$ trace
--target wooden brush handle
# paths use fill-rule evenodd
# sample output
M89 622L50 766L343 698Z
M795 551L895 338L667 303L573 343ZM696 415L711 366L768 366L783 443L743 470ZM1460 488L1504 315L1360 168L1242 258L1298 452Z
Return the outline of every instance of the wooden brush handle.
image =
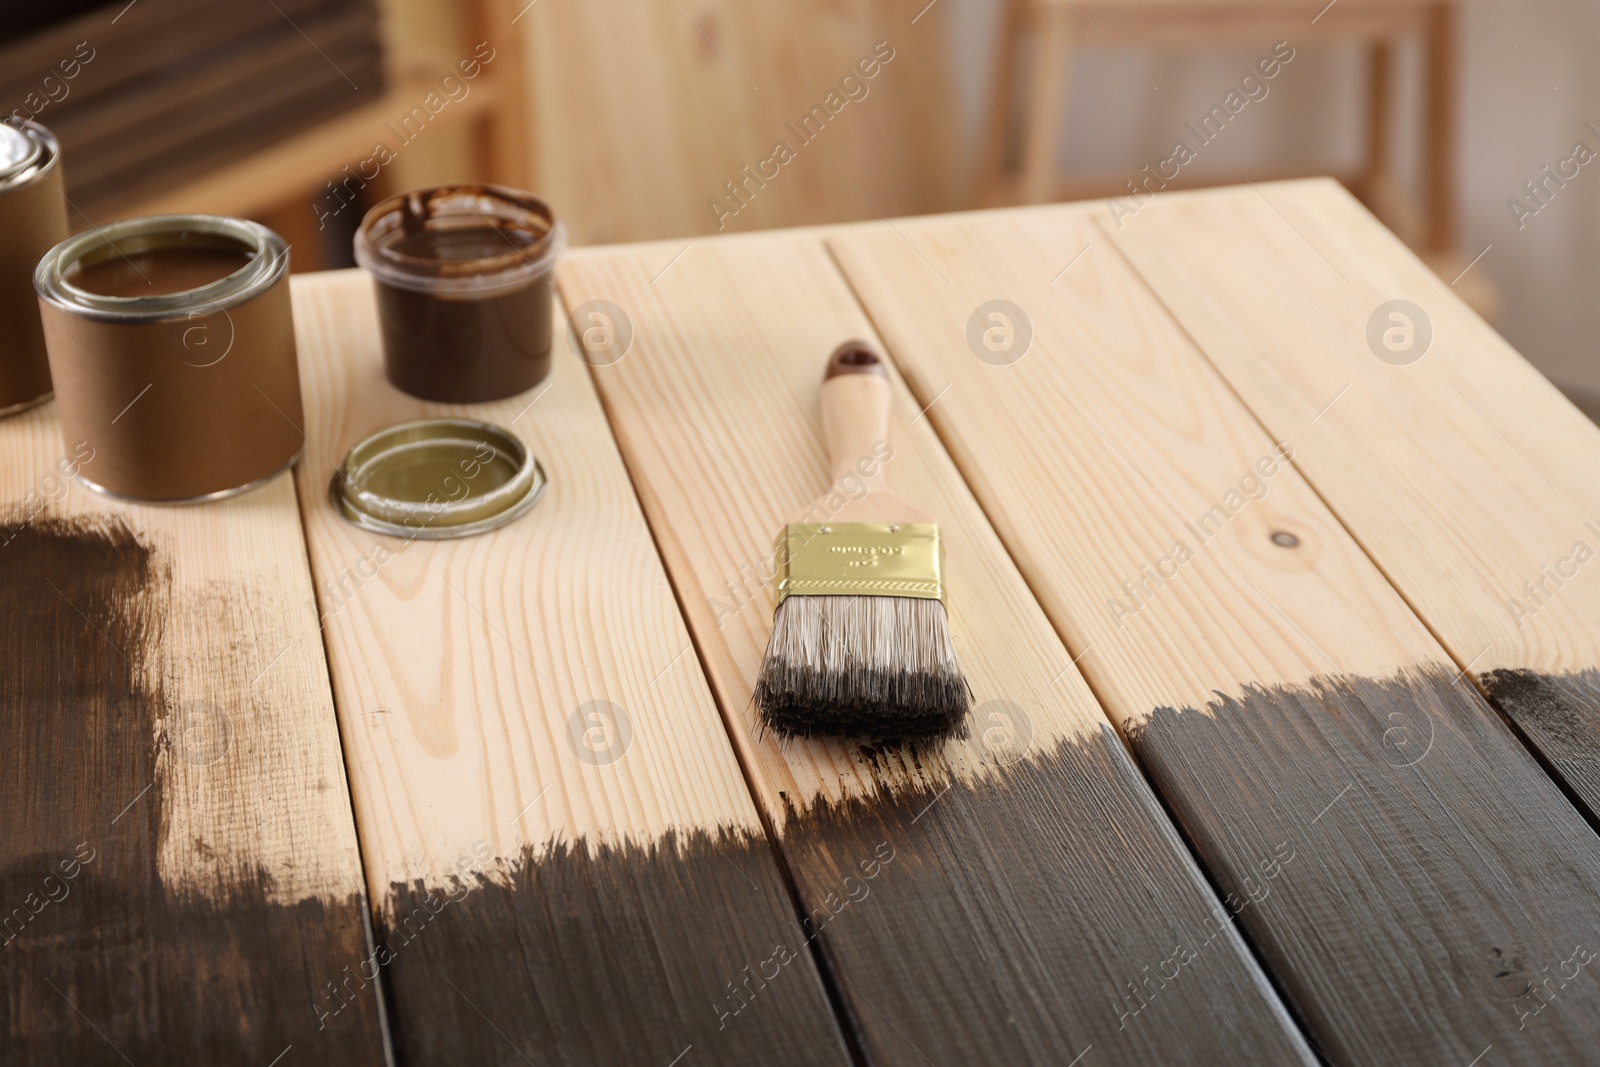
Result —
M865 342L848 341L838 347L829 358L821 391L821 412L826 446L835 484L849 476L865 484L869 490L883 490L886 486L883 471L891 398L891 389L883 357Z

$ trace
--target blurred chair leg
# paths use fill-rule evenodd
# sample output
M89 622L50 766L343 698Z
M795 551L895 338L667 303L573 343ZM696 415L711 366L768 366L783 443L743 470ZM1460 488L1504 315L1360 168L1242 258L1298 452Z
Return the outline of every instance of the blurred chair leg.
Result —
M1006 153L1013 101L1016 92L1015 67L1018 39L1024 27L1020 7L1024 0L1003 0L996 48L991 72L988 105L978 185L981 206L996 206L1013 202L1016 197L1008 179Z
M1421 248L1426 240L1424 216L1415 199L1402 188L1395 175L1392 149L1394 68L1395 50L1392 40L1377 40L1368 47L1367 162L1356 192L1379 219L1411 246Z
M1455 4L1442 2L1430 12L1427 40L1427 138L1424 174L1427 189L1428 215L1426 246L1430 251L1441 253L1454 250L1456 193L1454 168L1456 149L1456 61Z
M1394 50L1391 42L1382 40L1374 43L1368 49L1367 149L1362 194L1373 199L1380 195L1380 187L1392 182L1392 101Z
M1064 135L1073 29L1070 12L1060 0L1034 0L1030 14L1033 44L1030 70L1024 98L1019 195L1021 203L1044 203L1054 198L1057 182L1057 164Z
M473 147L475 173L486 181L524 189L531 187L533 167L525 37L530 25L517 20L534 14L526 0L475 0L471 24L478 39L486 41L496 50L492 66L496 94L492 104L474 124Z

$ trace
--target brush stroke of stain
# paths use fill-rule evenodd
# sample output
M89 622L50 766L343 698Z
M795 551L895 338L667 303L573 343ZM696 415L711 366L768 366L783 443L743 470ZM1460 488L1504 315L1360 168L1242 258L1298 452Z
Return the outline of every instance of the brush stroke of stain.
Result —
M1577 796L1594 825L1600 826L1600 671L1592 669L1559 673L1517 669L1501 669L1486 672L1480 679L1489 698L1517 725Z
M6 1064L267 1064L292 1043L302 1063L378 1064L383 1061L375 1001L321 1030L313 1006L323 984L366 954L359 901L354 895L284 904L271 901L272 872L256 867L218 895L176 895L166 888L157 861L164 820L163 761L172 757L158 726L166 709L165 694L154 688L165 612L176 610L163 562L120 521L105 518L0 526L0 806L7 824L0 841L0 1044Z
M895 788L787 813L781 850L806 905L797 915L763 836L726 830L669 835L649 845L589 846L582 840L523 850L507 867L449 886L393 885L378 920L397 1008L397 1043L404 1064L434 1063L454 1053L479 1064L667 1063L692 1044L684 1065L847 1065L813 961L820 954L866 1061L877 1064L955 1063L1063 1064L1091 1043L1097 1064L1315 1062L1230 925L1185 971L1184 980L1136 1015L1130 991L1219 906L1116 736L1107 731L974 782Z

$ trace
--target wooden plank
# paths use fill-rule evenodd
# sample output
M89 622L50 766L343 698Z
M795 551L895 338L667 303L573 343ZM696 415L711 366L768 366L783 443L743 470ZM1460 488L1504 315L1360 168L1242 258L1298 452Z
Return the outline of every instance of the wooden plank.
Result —
M0 1043L6 1064L267 1063L284 1054L306 1063L379 1064L384 1061L378 1002L370 992L355 996L336 1024L321 1025L312 1005L370 953L359 855L293 485L288 475L229 502L179 508L114 504L70 482L63 471L94 472L93 452L86 444L61 441L53 403L0 423L0 808L7 816L0 852Z
M1094 225L1095 205L864 227L829 242L916 392L1068 646L1182 825L1317 1046L1335 1063L1468 1063L1492 1048L1496 1063L1576 1061L1600 1038L1599 983L1573 948L1593 941L1600 888L1600 840L1487 706L1283 454L1299 455L1297 434L1274 441L1256 423ZM1259 865L1284 841L1297 857L1269 884Z
M837 342L873 331L813 233L700 242L674 264L675 244L574 254L562 265L561 290L580 327L601 327L587 301L612 300L631 321L632 351L593 372L752 787L777 835L814 933L871 1063L1107 1063L1304 1062L1309 1054L1188 855L907 391L897 381L886 471L894 491L938 517L946 545L953 637L976 700L971 739L928 750L846 741L778 742L758 731L751 694L772 621L771 542L789 516L829 491L817 409L822 367Z
M563 351L542 391L489 405L449 408L411 399L385 383L369 279L353 271L293 278L311 450L298 478L367 871L396 1015L396 1043L404 1063L670 1063L845 1064L849 1058L811 957L802 949L772 963L784 977L739 993L782 943L797 944L795 913L583 365ZM386 424L449 410L511 426L536 451L551 485L533 513L498 531L461 541L410 541L366 533L337 517L326 496L333 463L356 441ZM747 1014L731 1023L719 1007L740 995L755 998ZM626 1005L624 1019L605 1015L604 1005Z
M1115 237L1164 302L1267 428L1297 440L1297 464L1450 652L1512 720L1595 819L1600 811L1600 569L1586 566L1600 544L1600 431L1379 224L1334 185L1310 182L1157 201ZM1381 330L1394 326L1383 310L1392 300L1410 300L1415 329L1410 351L1387 352Z

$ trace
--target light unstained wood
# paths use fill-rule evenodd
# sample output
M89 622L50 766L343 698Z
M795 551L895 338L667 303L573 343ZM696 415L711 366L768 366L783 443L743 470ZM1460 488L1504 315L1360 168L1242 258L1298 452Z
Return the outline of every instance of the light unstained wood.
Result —
M377 888L418 878L442 882L455 861L482 841L503 858L526 844L582 836L589 841L656 840L669 831L717 826L758 830L760 825L730 748L721 742L720 721L586 375L558 331L552 376L533 393L482 406L427 404L394 390L384 378L370 278L351 270L294 280L310 447L297 473L370 881ZM546 495L527 517L489 534L460 540L412 541L366 532L342 520L326 499L334 465L354 443L382 426L435 413L480 418L511 428L534 450L551 479ZM581 705L597 699L621 705L630 721L633 742L623 759L604 766L583 761L569 738L568 720Z
M1600 551L1600 463L1600 430L1354 201L1331 182L1304 182L1158 199L1112 238L1264 425L1301 443L1296 462L1463 668L1480 680L1496 670L1526 670L1561 676L1600 666L1600 569L1571 560L1577 542ZM1418 361L1397 367L1380 359L1367 340L1370 319L1386 301L1407 299L1421 307L1432 329L1431 346ZM1592 779L1600 752L1600 724L1589 710L1560 736L1535 739L1549 758L1578 761L1571 771ZM1591 811L1600 811L1600 786L1584 789ZM1549 581L1543 568L1573 572Z
M1256 462L1274 458L1276 444L1218 384L1213 373L1089 220L1099 204L895 222L898 229L863 227L836 231L828 240L896 359L958 461L992 460L966 469L970 483L1076 655L1087 649L1087 673L1115 686L1106 710L1132 724L1162 705L1203 707L1220 681L1295 684L1333 672L1376 674L1442 657L1436 644L1303 480L1282 466L1261 479ZM991 367L968 347L969 322L986 300L1009 299L1031 319L1032 345L1016 364ZM1243 478L1264 484L1266 494L1229 517L1222 534L1202 543L1200 519L1240 490ZM1179 567L1162 562L1180 541L1197 557ZM1301 545L1286 550L1270 540L1275 531L1293 534ZM1161 569L1161 586L1144 574Z
M751 696L771 627L774 595L770 578L775 539L785 522L833 492L818 403L823 371L832 348L851 337L874 341L874 330L815 237L785 234L744 236L696 245L653 283L677 248L668 242L619 250L579 250L568 257L557 277L570 313L592 300L610 300L623 309L634 332L634 349L615 365L595 367L595 377L663 556L682 589L683 608L697 636L734 736L764 802L781 812L780 793L795 805L870 793L887 772L864 761L851 740L776 741L762 736ZM936 517L945 543L953 638L978 705L995 696L1041 711L1032 736L1040 747L1094 735L1104 717L1005 554L908 393L897 388L887 442L894 452L882 472L893 495ZM977 739L952 744L894 772L905 782L930 773L939 779L975 777L1002 767Z
M1104 706L1128 731L1136 752L1224 891L1253 898L1239 917L1317 1044L1336 1061L1469 1061L1487 1046L1516 1063L1573 1055L1594 1038L1596 983L1572 990L1574 1011L1546 1014L1524 1028L1512 1008L1530 957L1543 967L1568 939L1588 937L1600 878L1600 841L1468 683L1303 476L1290 465L1241 487L1274 444L1095 224L1098 204L861 226L829 236L829 244L944 440ZM1013 322L1031 324L1032 345L1009 365L990 365L968 341L975 311L997 297L1014 302ZM1282 886L1255 900L1259 855L1282 837L1300 848ZM1313 343L1321 323L1305 314L1306 298L1277 312L1284 348ZM1148 226L1150 257L1185 257L1141 211L1124 229ZM1237 512L1202 543L1197 518L1217 503ZM1509 968L1486 964L1509 942L1529 946ZM1296 279L1307 290L1344 285L1324 264L1328 277ZM1266 286L1279 267L1263 254L1253 284ZM1281 438L1298 449L1299 427L1284 427ZM1176 563L1180 542L1194 558ZM1185 201L1202 218L1205 200Z
M1580 539L1600 548L1585 524L1600 517L1600 430L1335 183L1313 181L1158 198L1120 231L1105 230L1267 429L1297 441L1297 463L1454 655L1478 674L1500 667L1563 671L1600 665L1600 569L1580 568L1539 612L1521 618L1507 606ZM1418 361L1398 367L1380 359L1366 340L1369 320L1382 304L1397 298L1418 303L1432 326L1432 345Z
M595 299L614 302L632 327L632 349L592 371L755 794L775 826L804 908L815 921L859 857L881 839L896 856L865 899L820 930L824 956L873 1062L920 1063L923 1055L1038 1063L1070 1059L1090 1043L1104 1062L1145 1063L1247 1049L1245 1056L1286 1063L1309 1054L1232 934L1206 951L1206 976L1163 1001L1162 1020L1135 1027L1115 1007L1156 952L1158 963L1217 907L1020 576L896 373L883 474L892 493L937 517L945 546L952 637L975 698L971 738L921 750L854 739L779 741L760 730L751 697L772 623L771 546L782 525L813 500L844 510L849 494L834 495L818 402L823 370L832 348L851 337L877 343L870 324L823 249L818 231L722 238L697 244L674 263L675 243L576 251L562 264L558 284L570 312L586 323Z
M632 0L540 0L516 24L527 36L532 88L534 186L560 207L576 244L643 240L717 232L719 223L706 202L716 197L735 207L724 187L785 142L797 155L760 189L751 184L749 205L723 223L733 232L948 209L965 201L944 11L921 0L877 0L812 8L709 0L672 4ZM815 140L804 144L788 128L826 98L880 40L894 48L894 59L869 81L866 98L846 104Z
M294 278L310 446L297 475L380 942L397 950L387 974L402 1057L408 1063L667 1062L690 1046L701 1063L839 1065L849 1058L811 957L802 950L779 966L783 977L734 1028L719 1026L719 1005L742 1003L731 990L791 936L796 921L790 899L585 369L568 347L558 312L551 376L533 392L468 408L426 403L400 393L385 381L370 278L353 271ZM360 438L394 421L445 413L490 420L513 430L537 456L551 483L535 509L508 526L466 540L414 541L366 533L337 516L326 495L334 463ZM625 1026L597 1021L590 1008L611 999L630 1005Z
M368 950L359 852L293 483L287 473L240 497L196 507L148 506L97 496L63 474L62 460L89 455L79 469L93 479L94 457L62 439L53 402L0 422L0 517L12 537L71 537L74 531L124 529L149 553L146 630L111 645L134 681L133 690L100 691L65 635L58 636L61 702L78 700L150 722L115 722L136 748L47 721L61 711L54 698L36 692L31 744L71 735L83 749L65 752L13 750L6 772L13 790L43 799L52 820L75 823L100 859L87 865L76 890L6 948L15 967L6 1038L22 1063L106 1053L105 1039L134 1056L161 1054L175 1064L275 1054L290 1040L308 1053L382 1062L376 1000L362 997L335 1033L319 1035L304 1005ZM77 840L41 840L36 819L12 828L0 868L8 879L44 877L50 860L71 855ZM70 578L90 590L113 575L43 575L97 643L117 631L104 602L76 604L60 587ZM52 976L103 1033L100 1037L42 981ZM54 1018L58 1042L36 1045L38 1011ZM119 792L129 766L153 767L153 779ZM30 771L64 761L71 775L30 783ZM181 994L204 984L216 991L217 1001L192 1001ZM0 568L19 561L11 543L0 547ZM4 640L23 645L38 634L12 633ZM155 852L153 884L140 856Z

